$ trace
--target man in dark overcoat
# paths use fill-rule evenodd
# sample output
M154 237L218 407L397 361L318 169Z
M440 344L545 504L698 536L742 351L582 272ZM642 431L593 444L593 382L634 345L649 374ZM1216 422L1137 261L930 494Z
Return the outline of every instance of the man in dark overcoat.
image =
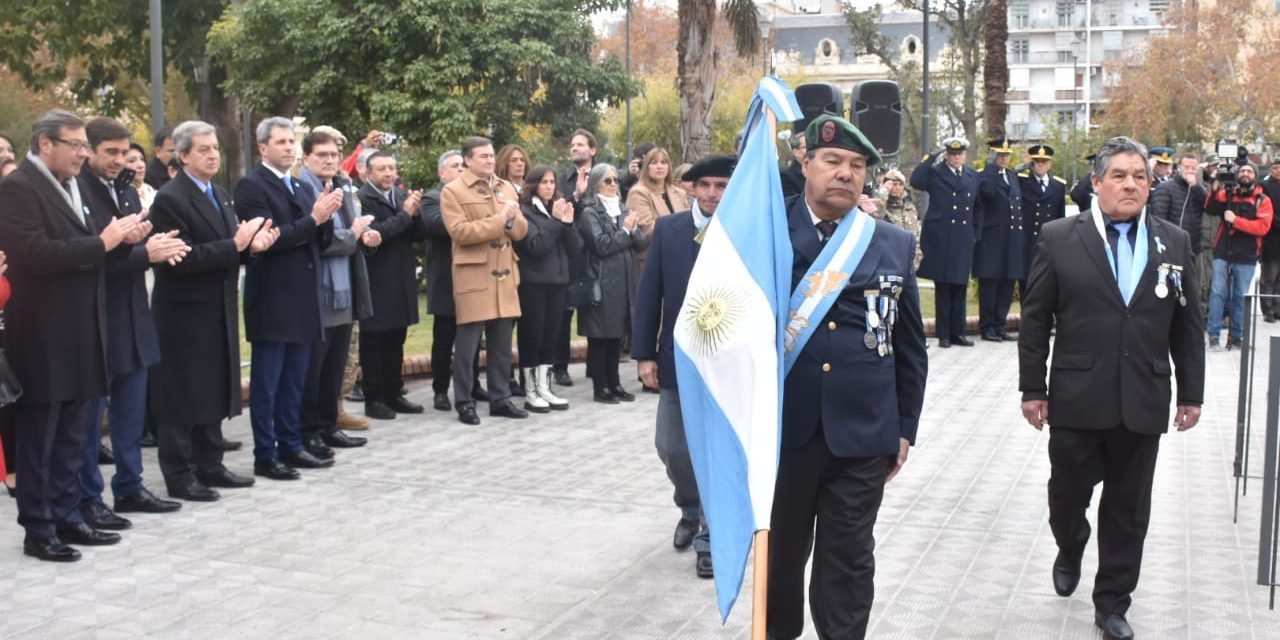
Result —
M1012 151L1003 137L987 141L995 159L982 170L978 207L982 214L981 233L974 251L974 271L979 281L979 317L981 338L985 341L1013 340L1006 331L1006 318L1012 303L1014 284L1025 277L1022 195L1018 179L1009 167Z

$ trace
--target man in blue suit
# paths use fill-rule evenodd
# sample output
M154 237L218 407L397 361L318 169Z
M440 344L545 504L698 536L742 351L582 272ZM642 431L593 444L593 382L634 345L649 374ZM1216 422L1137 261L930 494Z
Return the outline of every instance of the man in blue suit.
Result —
M1067 181L1051 173L1055 150L1049 145L1038 144L1030 147L1028 151L1032 166L1018 174L1023 201L1023 216L1022 229L1024 237L1024 273L1028 275L1036 251L1041 229L1048 222L1065 217L1065 201L1067 193ZM1026 300L1026 279L1020 284L1022 300Z
M638 288L631 355L638 362L638 373L645 386L660 389L655 445L674 488L674 501L683 514L675 529L673 544L679 550L692 545L696 553L695 570L698 577L713 578L709 531L703 511L685 435L674 361L674 320L678 317L701 241L701 233L714 215L734 169L735 158L725 155L703 157L685 173L685 179L694 182L694 209L658 218L649 248L649 257Z
M1002 136L987 143L994 154L994 160L984 168L979 193L979 208L982 214L981 231L974 253L974 271L979 280L979 315L981 340L997 342L1012 339L1006 331L1006 318L1012 303L1014 283L1025 278L1024 244L1021 188L1017 178L1009 168L1012 150Z
M244 289L244 311L246 335L252 346L250 378L250 414L254 440L254 474L277 480L298 479L297 468L321 468L333 466L333 461L320 459L304 449L300 428L300 411L313 342L321 341L322 329L319 307L319 251L329 245L333 237L332 217L342 205L342 192L334 189L317 196L289 173L297 154L293 123L286 118L274 117L259 122L256 133L262 164L246 175L235 187L236 209L242 220L262 217L270 220L280 236L273 246L247 265Z
M100 432L103 413L109 401L109 426L116 471L111 483L117 512L165 513L179 510L181 503L159 499L142 485L141 438L143 434L149 367L160 361L160 348L145 282L151 263L178 263L191 248L174 231L151 235L144 243L121 246L106 255L105 270L106 363L108 395L91 406L86 430L95 436ZM130 133L122 124L111 118L100 117L89 122L84 129L92 151L81 170L80 181L85 202L97 228L105 228L113 219L142 212L141 200L128 177L121 181L125 155L129 151ZM95 529L118 530L130 528L131 522L113 513L103 502L104 481L97 463L102 438L90 436L80 479L83 495L80 508L86 522Z
M768 633L773 639L797 638L803 630L804 569L812 549L811 613L820 638L863 638L866 632L874 592L874 525L886 484L901 468L916 437L927 372L927 356L914 269L915 243L912 234L887 222L871 219L855 208L869 169L882 158L857 127L840 118L823 114L808 127L804 195L789 201L788 220L794 253L792 288L816 281L836 283L834 304L820 317L815 314L800 324L812 329L784 382L781 450L771 519ZM839 242L836 255L867 232L872 235L864 253L852 267L829 260L829 242ZM807 307L803 305L793 312L792 327ZM844 236L839 233L841 225L851 225Z
M968 143L961 138L953 137L943 141L943 150L925 156L910 176L911 187L928 193L928 207L923 220L920 240L923 258L918 271L920 277L932 280L935 286L936 333L940 347L973 346L973 342L966 338L966 299L974 246L981 236L982 213L979 199L980 177L976 171L964 165ZM939 158L945 151L945 161Z

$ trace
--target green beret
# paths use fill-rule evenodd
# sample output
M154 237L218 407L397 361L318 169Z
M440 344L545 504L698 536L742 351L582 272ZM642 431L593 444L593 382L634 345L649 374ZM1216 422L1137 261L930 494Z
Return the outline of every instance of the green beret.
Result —
M806 130L807 148L811 151L824 147L842 148L867 156L867 167L873 166L882 162L882 156L859 129L845 119L829 114L823 114L813 120Z

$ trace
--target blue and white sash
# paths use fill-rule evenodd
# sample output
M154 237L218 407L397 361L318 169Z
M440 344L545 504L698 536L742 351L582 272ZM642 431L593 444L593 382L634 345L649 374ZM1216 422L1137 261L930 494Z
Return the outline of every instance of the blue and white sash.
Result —
M811 319L821 320L835 303L841 291L865 255L874 234L875 220L856 208L837 227L835 234L826 244L791 294L784 338L784 375L790 371L817 326Z

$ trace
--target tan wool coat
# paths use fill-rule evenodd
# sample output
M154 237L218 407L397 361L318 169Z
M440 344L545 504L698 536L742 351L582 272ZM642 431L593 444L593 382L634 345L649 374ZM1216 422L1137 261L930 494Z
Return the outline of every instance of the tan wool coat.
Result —
M495 176L490 180L482 179L468 170L444 187L441 193L441 212L444 225L452 239L452 271L457 324L462 324L504 318L515 318L522 315L517 290L519 282L518 260L512 246L512 241L523 239L528 232L528 222L519 211L516 190L510 183ZM516 214L508 228L504 211L507 202L516 205Z

